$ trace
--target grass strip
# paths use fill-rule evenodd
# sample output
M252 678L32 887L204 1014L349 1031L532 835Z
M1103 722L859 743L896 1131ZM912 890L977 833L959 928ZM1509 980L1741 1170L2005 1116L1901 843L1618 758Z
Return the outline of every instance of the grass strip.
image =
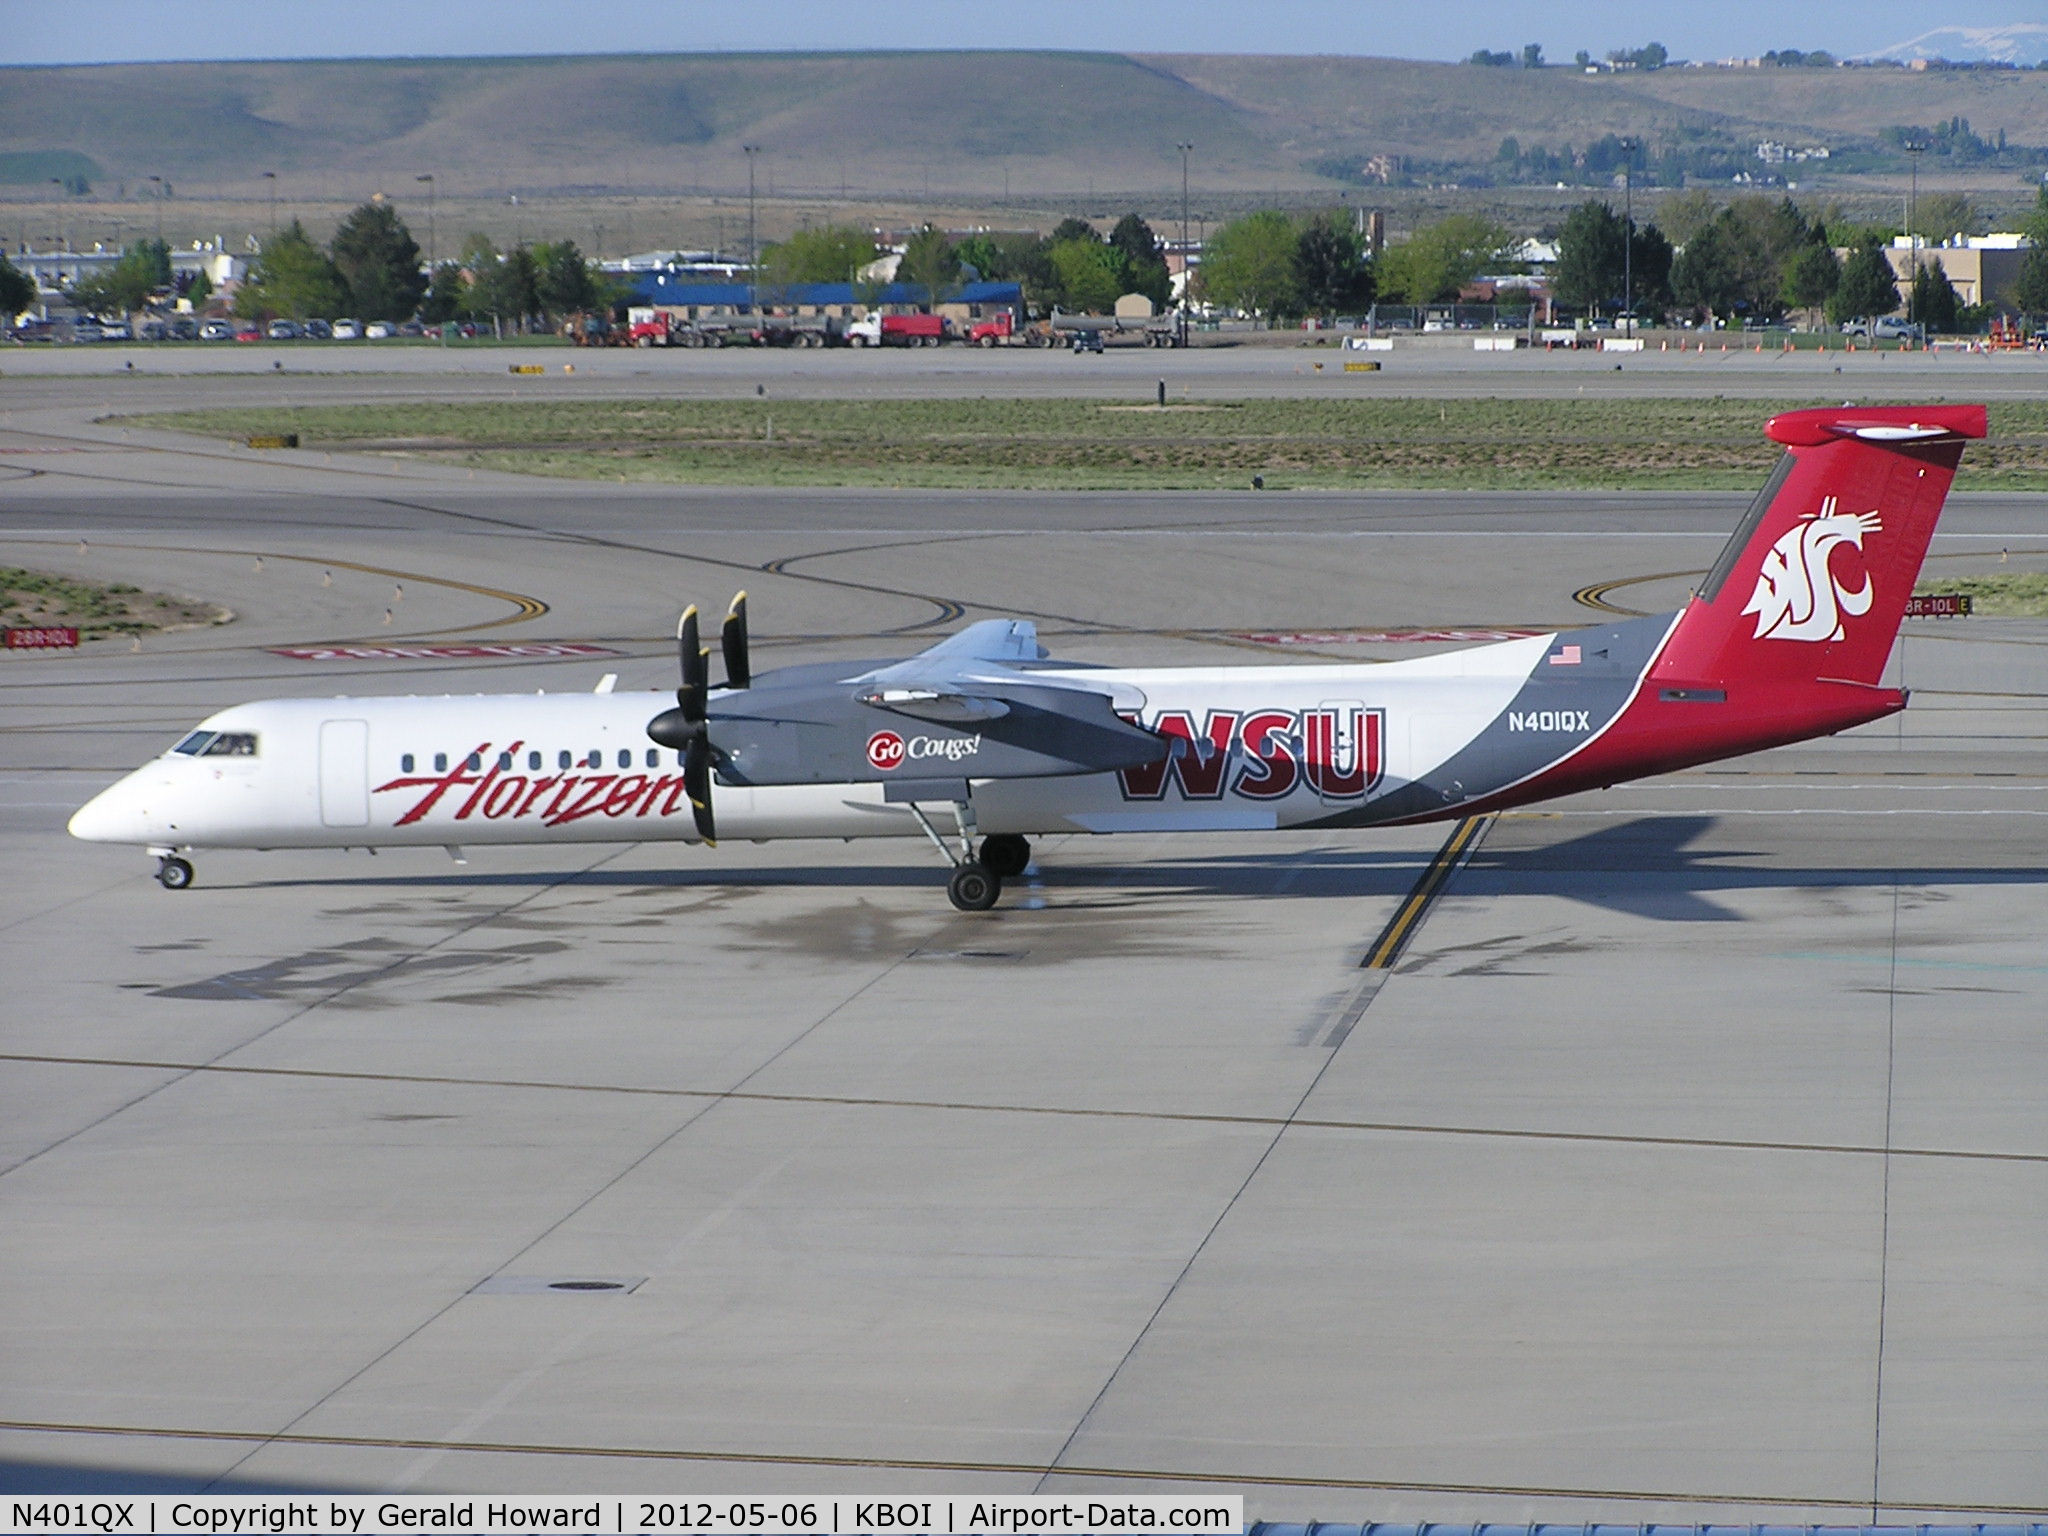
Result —
M1778 454L1760 433L1767 416L1812 401L1566 398L1556 399L1273 399L1171 403L1167 407L1072 399L512 401L222 409L122 418L126 423L236 439L260 432L296 432L305 447L423 457L474 467L567 478L690 484L1050 489L1206 489L1244 487L1257 475L1268 488L1753 488ZM2048 489L2048 400L1994 404L1990 441L1970 447L1958 485L1962 489Z
M228 614L214 606L147 591L126 583L96 583L22 568L0 567L0 627L77 627L83 640L198 627L226 622Z

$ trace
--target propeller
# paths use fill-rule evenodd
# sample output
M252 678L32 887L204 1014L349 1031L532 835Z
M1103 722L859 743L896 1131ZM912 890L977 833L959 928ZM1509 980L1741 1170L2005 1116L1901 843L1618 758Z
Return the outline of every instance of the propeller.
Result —
M721 645L727 680L726 686L731 689L747 689L751 684L746 604L748 595L743 589L733 599L721 629Z
M697 832L708 843L716 843L716 831L711 795L712 748L706 722L708 683L707 654L700 644L697 608L693 604L684 611L677 630L681 682L676 692L677 706L658 715L646 727L649 738L682 754L685 789L690 800Z

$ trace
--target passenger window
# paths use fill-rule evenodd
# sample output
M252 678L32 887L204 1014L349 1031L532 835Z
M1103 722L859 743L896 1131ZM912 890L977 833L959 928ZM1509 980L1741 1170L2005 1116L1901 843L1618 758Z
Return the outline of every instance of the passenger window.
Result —
M656 768L659 763L659 755L657 749L647 749L644 756L645 766L649 768Z
M192 732L171 749L173 754L189 756L201 754L214 738L215 733L201 730Z
M436 772L443 772L447 770L448 759L446 753L435 753L434 758L434 768Z
M257 755L257 736L253 733L219 733L204 749L203 756L225 756L252 757Z
M622 769L630 768L632 764L632 754L630 749L620 749L617 755L617 766Z
M511 752L500 752L497 766L499 772L508 772L512 768L513 758Z
M407 753L401 756L401 771L409 774L413 772L415 767L415 759L413 754Z
M479 771L481 767L481 754L472 753L467 757L466 764L467 770L473 772Z
M538 751L530 751L528 755L528 771L538 771L542 765L542 754Z
M558 754L558 769L567 770L572 766L572 754L566 750L561 750Z
M593 748L588 754L584 766L591 768L600 768L602 764L602 752Z

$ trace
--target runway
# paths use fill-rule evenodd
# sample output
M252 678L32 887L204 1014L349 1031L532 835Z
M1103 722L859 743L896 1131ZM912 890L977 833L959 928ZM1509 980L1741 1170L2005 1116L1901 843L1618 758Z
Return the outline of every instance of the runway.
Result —
M1644 609L1677 603L1741 514L1744 495L799 493L611 487L251 452L91 424L107 412L220 402L236 392L508 389L518 379L17 379L0 380L0 562L137 582L226 605L231 625L0 663L0 966L0 1487L719 1492L1241 1489L1252 1519L1898 1521L2048 1512L2048 1045L2047 622L1913 622L1892 664L1914 707L1879 728L1500 817L1373 984L1358 967L1437 851L1445 832L1051 839L994 914L954 913L929 848L841 844L364 854L202 854L193 891L159 891L142 854L68 840L69 810L215 707L285 693L526 691L666 684L676 607L748 588L763 663L902 654L974 618L1023 613L1061 655L1112 662L1414 655L1416 644L1341 632L1590 622L1581 590ZM2048 560L2040 497L1955 497L1934 549L1941 570ZM299 660L292 647L469 641L575 642L607 653L559 659ZM1325 381L1244 371L1213 387L1310 390ZM997 354L1016 370L1103 360ZM1276 651L1248 635L1325 635Z

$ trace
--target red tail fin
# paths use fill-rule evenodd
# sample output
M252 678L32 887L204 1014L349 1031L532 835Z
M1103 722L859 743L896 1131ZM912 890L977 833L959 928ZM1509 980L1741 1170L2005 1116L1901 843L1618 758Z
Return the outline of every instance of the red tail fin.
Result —
M1986 410L1978 405L1822 409L1783 413L1766 424L1766 435L1789 449L1692 601L1652 673L1652 681L1667 687L1831 680L1872 685L1879 682L1965 443L1986 434Z

